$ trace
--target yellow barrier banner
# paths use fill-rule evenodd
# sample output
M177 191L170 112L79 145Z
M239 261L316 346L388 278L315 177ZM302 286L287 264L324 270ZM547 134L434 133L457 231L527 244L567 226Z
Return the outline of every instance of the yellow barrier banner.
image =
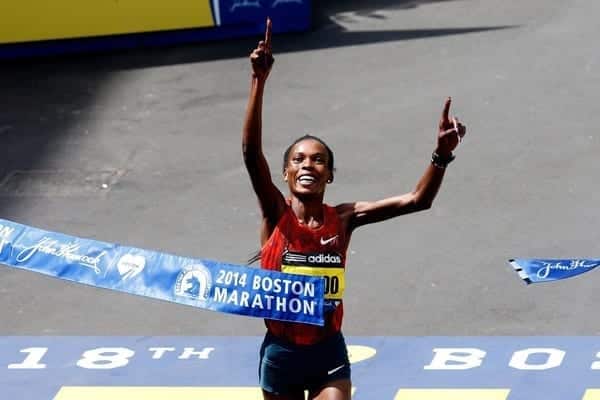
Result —
M51 0L0 0L0 44L81 37L88 37L118 34L147 32L191 28L211 27L215 26L210 0Z

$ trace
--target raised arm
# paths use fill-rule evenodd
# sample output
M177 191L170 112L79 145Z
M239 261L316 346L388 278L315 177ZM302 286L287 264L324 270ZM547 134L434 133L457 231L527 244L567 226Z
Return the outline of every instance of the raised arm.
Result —
M432 156L432 160L421 177L413 191L405 194L371 202L365 201L338 205L338 214L347 221L347 225L350 230L363 225L381 221L401 215L423 210L430 208L437 194L442 182L446 167L454 157L452 153L462 139L466 132L466 127L455 118L449 118L451 100L449 97L445 103L439 125L439 130L437 140L437 146Z
M283 196L273 183L267 162L264 156L262 148L262 107L265 84L274 61L271 49L271 21L267 20L265 40L259 42L258 47L254 49L250 56L252 67L251 85L243 129L242 140L242 149L244 161L250 177L253 188L258 198L263 217L263 222L268 226L274 227L284 210L285 202ZM263 232L265 227L263 224Z

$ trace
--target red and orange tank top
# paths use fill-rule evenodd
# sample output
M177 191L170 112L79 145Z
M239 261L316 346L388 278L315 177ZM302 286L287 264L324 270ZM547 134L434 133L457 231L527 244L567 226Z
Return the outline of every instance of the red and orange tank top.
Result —
M342 297L345 287L345 274L346 254L350 238L343 230L335 208L324 204L324 222L318 229L312 229L300 223L288 203L285 211L271 235L261 250L261 267L266 269L305 275L321 276L325 277L325 323L323 327L307 324L270 320L265 320L266 328L274 335L293 343L303 345L314 344L341 330L343 311Z

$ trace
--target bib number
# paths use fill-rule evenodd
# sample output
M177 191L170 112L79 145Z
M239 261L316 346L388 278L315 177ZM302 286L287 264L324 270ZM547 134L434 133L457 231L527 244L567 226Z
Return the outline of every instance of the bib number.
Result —
M328 300L342 300L345 287L345 269L343 268L331 267L323 268L304 266L296 266L282 265L281 270L282 272L300 275L311 276L320 276L324 278L325 282L324 298Z

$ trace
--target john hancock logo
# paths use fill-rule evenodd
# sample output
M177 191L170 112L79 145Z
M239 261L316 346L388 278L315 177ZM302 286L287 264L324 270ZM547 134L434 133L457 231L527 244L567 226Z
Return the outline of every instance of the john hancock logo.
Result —
M175 295L201 301L208 301L210 294L210 290L212 286L212 279L210 271L203 264L195 264L184 268L179 274L176 281L175 290Z

